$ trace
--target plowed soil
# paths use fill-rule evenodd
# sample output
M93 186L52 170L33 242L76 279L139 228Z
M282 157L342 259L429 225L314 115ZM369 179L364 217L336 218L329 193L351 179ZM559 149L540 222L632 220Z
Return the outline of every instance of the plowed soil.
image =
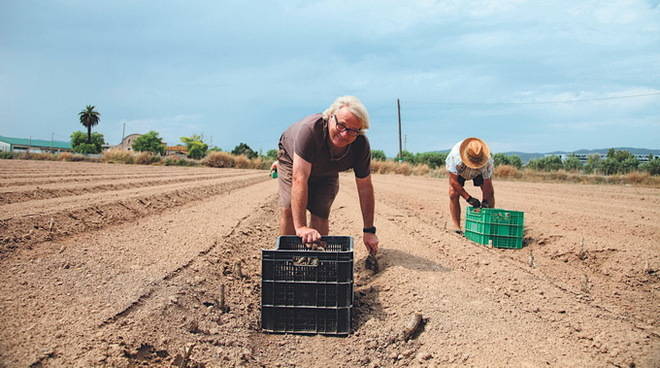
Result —
M361 216L352 174L341 174L341 188L331 215L331 234L355 237L355 284L352 332L347 338L267 334L260 332L261 248L273 248L277 234L277 184L265 171L55 162L0 160L0 367L163 367L172 366L203 367L486 367L659 367L660 359L660 189L629 186L532 183L495 181L497 207L525 211L525 248L518 250L492 249L448 232L447 179L377 175L373 178L377 196L376 219L381 246L378 258L381 271L375 274L363 266L367 253L361 241ZM414 313L422 313L425 326L406 342L401 334ZM224 288L227 310L219 308L220 288ZM467 191L480 197L479 190L468 185Z

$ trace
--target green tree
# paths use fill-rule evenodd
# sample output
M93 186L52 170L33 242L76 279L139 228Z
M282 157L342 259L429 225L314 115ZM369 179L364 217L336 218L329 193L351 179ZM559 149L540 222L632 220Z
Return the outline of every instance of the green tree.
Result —
M620 162L620 172L625 174L633 171L637 170L639 165L639 161L633 156L631 154L631 157L629 157L621 161Z
M521 158L517 155L510 155L509 157L508 155L509 165L510 165L515 167L519 169L522 168L522 162Z
M527 167L535 170L544 171L555 171L563 168L563 164L559 155L555 155L548 156L528 161Z
M244 155L251 159L253 159L257 157L259 155L246 144L242 142L234 148L231 153L235 155Z
M278 152L280 152L276 149L271 149L267 151L266 156L267 157L271 159L276 160L278 157Z
M371 150L371 159L375 161L384 161L386 160L386 156L383 150Z
M399 154L397 154L396 159L396 161L402 161L407 162L413 164L415 164L415 155L408 151L404 150Z
M646 162L644 162L639 165L639 169L645 171L649 172L650 175L660 175L660 157L656 157Z
M447 153L433 152L426 152L424 153L419 153L415 155L414 163L419 164L425 164L434 169L443 166L445 163L446 158L448 154Z
M587 157L587 162L584 166L583 169L585 173L590 174L594 173L598 168L601 160L600 155L596 154L592 154Z
M582 163L576 155L572 154L567 157L567 158L563 163L563 168L568 171L578 171L583 168L582 167Z
M608 153L608 157L604 160L600 160L598 165L598 169L602 174L607 175L611 175L615 174L621 170L621 166L618 160L612 156L611 158Z
M206 151L209 152L222 152L222 149L220 147L214 146L210 148Z
M91 143L86 143L88 142L88 138L87 134L81 131L75 131L70 135L71 141L71 145L74 152L86 154L94 154L102 152L102 147L105 143L103 134L96 132L92 133L91 138Z
M180 140L187 146L188 158L199 159L203 158L206 154L208 150L208 145L202 141L201 136L197 135L193 135L190 137L181 137Z
M519 156L515 155L506 155L502 153L498 153L493 155L494 163L495 167L502 165L508 165L513 166L519 169L522 167L522 161Z
M132 145L132 150L140 152L150 152L158 154L163 155L165 151L165 144L159 136L159 133L155 131L150 131L147 133L142 135L135 139Z
M91 131L92 127L98 124L100 120L100 113L94 110L95 106L91 105L87 105L84 110L82 110L79 114L80 123L87 128L88 136L87 144L92 144L92 135Z

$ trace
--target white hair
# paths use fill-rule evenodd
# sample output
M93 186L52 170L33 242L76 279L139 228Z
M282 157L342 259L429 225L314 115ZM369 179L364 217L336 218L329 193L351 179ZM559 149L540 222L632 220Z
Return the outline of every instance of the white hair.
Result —
M354 115L361 121L361 130L369 129L370 125L369 115L366 108L358 98L354 96L341 96L336 99L322 114L325 119L329 120L330 116L336 113L339 109L345 108Z

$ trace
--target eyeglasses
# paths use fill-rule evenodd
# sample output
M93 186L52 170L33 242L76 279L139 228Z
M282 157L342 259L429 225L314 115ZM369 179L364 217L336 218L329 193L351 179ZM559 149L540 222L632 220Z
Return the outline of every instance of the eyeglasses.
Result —
M354 137L359 135L361 133L361 129L358 129L348 128L346 124L339 122L336 116L337 115L333 115L335 119L337 127L337 129L340 133L343 132L347 132L347 134Z

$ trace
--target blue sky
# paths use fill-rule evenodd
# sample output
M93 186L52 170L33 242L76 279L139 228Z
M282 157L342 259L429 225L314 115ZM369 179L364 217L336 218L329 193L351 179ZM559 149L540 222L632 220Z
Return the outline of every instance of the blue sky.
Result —
M172 145L182 136L202 133L207 141L228 151L241 142L264 151L275 147L280 134L287 126L308 114L323 111L338 95L358 95L370 112L373 127L368 133L373 148L392 156L398 152L396 99L400 98L406 149L413 152L444 150L467 135L484 138L495 152L513 151L538 152L619 146L660 149L660 0L564 1L458 1L160 1L0 1L0 136L66 140L72 131L82 129L76 114L88 104L95 105L102 118L97 130L113 145L120 141L124 122L127 134L156 130Z

